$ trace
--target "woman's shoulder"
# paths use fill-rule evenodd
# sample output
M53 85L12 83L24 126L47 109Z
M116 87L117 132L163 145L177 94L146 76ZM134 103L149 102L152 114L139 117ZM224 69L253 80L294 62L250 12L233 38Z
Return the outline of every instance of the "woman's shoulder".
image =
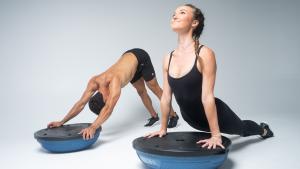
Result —
M175 50L168 52L167 51L164 55L163 60L163 67L166 67L164 68L168 67L169 61L171 56L174 51Z
M206 45L201 45L198 47L202 49L198 52L201 52L198 54L210 55L214 54L214 50Z
M209 47L205 45L204 44L199 52L199 56L203 59L206 60L215 59L215 54L213 50L214 49L212 49ZM202 45L198 46L201 47L201 46Z
M164 63L165 61L169 61L169 60L171 56L171 54L172 56L175 50L171 50L173 51L166 52L164 55L163 59Z

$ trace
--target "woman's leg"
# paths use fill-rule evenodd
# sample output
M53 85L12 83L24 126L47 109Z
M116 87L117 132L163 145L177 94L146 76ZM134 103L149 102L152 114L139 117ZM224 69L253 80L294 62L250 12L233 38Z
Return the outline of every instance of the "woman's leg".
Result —
M245 137L253 135L261 135L264 133L264 129L259 125L255 122L250 120L241 120L223 101L217 98L215 98L216 108L217 106L218 121L220 130L222 133L239 135ZM210 132L210 131L207 119L206 120L205 112L201 112L199 113L204 113L201 117L203 118L199 119L191 119L182 112L183 114L184 119L188 122L190 126L196 129L208 132Z
M255 122L251 120L241 120L223 101L217 98L215 99L218 115L218 119L221 132L229 134L236 134L240 135L244 137L255 135L262 135L264 131L262 127Z

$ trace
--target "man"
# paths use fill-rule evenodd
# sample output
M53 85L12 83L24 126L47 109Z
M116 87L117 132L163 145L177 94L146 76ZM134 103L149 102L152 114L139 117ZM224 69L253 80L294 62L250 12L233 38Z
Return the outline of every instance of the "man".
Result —
M88 102L91 110L92 111L99 116L97 118L89 127L84 129L80 132L83 136L84 139L88 139L93 138L95 132L110 116L121 94L121 89L130 82L135 87L145 106L151 115L149 122L144 126L151 126L160 119L152 106L152 102L147 92L145 85L160 99L162 95L162 91L155 77L155 72L150 57L147 52L141 49L135 48L125 52L118 61L107 70L99 75L92 77L89 81L87 87L79 101L77 101L66 116L60 121L55 121L48 124L48 128L59 127L80 113ZM171 109L168 125L169 129L177 125L178 117L172 108Z

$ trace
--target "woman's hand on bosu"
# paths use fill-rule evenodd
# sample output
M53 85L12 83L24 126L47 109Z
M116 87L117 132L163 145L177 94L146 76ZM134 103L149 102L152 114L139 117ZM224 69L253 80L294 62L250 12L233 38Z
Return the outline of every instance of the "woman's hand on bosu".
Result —
M213 148L214 149L218 146L224 149L226 148L222 145L222 140L221 136L212 136L212 137L208 139L200 140L196 143L199 144L203 144L202 147L202 148L207 147L209 149Z

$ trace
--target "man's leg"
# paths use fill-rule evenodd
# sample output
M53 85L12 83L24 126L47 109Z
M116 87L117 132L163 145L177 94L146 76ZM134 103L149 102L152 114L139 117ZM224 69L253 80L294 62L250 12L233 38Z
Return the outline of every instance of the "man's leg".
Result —
M140 78L140 79L133 83L132 85L136 88L137 92L142 100L142 101L146 108L148 110L152 117L156 117L157 115L157 114L154 109L152 105L152 102L149 96L145 87L144 81L143 78Z
M146 82L147 86L158 98L160 101L162 94L163 90L160 87L158 83L156 78L153 78L153 79ZM172 107L172 106L171 104L170 111L170 117L168 123L168 128L171 128L176 127L179 117L178 116L174 111Z
M154 78L151 80L146 82L147 87L157 96L160 101L163 91L160 87L158 83L156 78ZM170 116L174 117L175 115L176 117L176 114L173 109L171 105Z
M149 122L146 126L150 126L154 124L155 122L159 120L158 116L153 107L152 102L148 94L144 83L144 79L142 78L140 78L140 79L133 83L132 85L136 88L137 92L142 100L143 103L146 108L151 115L152 117Z

